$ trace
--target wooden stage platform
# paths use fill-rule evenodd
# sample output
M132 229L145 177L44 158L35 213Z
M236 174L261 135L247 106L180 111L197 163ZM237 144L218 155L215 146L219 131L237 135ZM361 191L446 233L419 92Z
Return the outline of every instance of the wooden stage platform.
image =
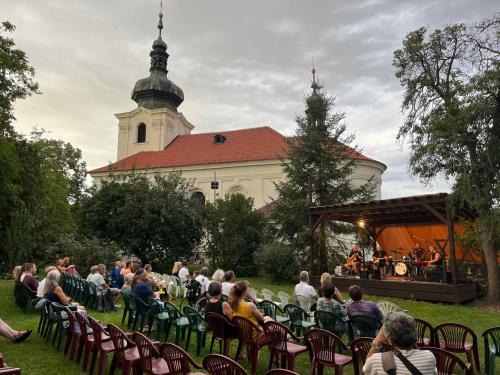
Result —
M455 285L436 282L420 281L411 281L403 279L377 280L367 279L363 279L352 277L333 277L332 280L335 286L342 292L347 292L351 285L359 285L362 289L364 294L395 297L401 298L435 302L455 303L457 304L472 300L483 295L478 281L465 284L459 284Z

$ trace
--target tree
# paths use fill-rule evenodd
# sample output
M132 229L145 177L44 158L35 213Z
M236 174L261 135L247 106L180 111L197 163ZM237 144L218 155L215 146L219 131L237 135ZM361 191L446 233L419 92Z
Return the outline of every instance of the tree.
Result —
M240 275L250 276L256 274L256 266L254 262L254 254L261 244L265 236L266 221L263 214L253 208L253 199L248 198L241 194L226 195L224 199L217 199L215 204L207 203L203 208L204 226L206 233L206 253L213 266L233 270Z
M0 24L0 137L16 137L16 134L11 124L14 119L13 110L13 105L16 100L23 99L32 94L38 92L38 84L33 81L34 73L34 69L30 66L27 58L25 52L14 48L15 46L13 39L6 37L4 33L9 32L13 32L16 28L10 23L6 21Z
M326 205L351 201L367 200L373 195L373 181L359 186L353 186L351 176L356 165L356 149L350 147L354 139L354 135L346 135L345 114L341 112L334 112L334 98L328 96L317 84L313 75L312 93L305 100L306 107L305 114L296 118L297 128L295 136L288 140L288 152L282 166L287 179L277 184L278 198L272 211L272 218L276 224L278 236L284 239L296 256L303 261L308 255L311 262L311 271L316 274L327 265L328 253L335 250L330 246L329 233L349 233L353 230L351 226L330 222L321 224L315 238L316 245L309 255L309 244L311 237L307 215L307 209L312 205Z
M488 302L494 304L499 303L498 270L494 245L495 230L500 224L498 209L500 201L500 67L499 53L500 16L485 20L477 25L454 24L431 32L424 27L408 34L403 41L403 47L395 51L393 64L396 69L396 76L405 90L402 108L406 116L397 139L407 141L411 148L410 166L413 173L429 184L437 175L442 175L453 182L451 198L460 204L466 201L477 211L477 229L481 239L481 247L486 261L488 274Z
M144 176L134 174L129 176L112 176L98 189L94 187L89 197L84 197L78 211L78 215L82 233L87 236L94 236L114 242L119 245L124 252L138 257L145 263L151 263L157 268L164 271L169 270L173 262L182 259L188 259L193 257L202 237L201 221L198 211L189 198L190 184L183 179L180 173L171 173L165 177L157 175L151 180Z

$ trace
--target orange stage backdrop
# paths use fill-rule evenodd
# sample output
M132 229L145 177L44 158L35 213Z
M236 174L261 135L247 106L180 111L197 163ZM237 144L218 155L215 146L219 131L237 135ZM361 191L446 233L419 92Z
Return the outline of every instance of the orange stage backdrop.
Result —
M432 245L438 250L435 240L446 240L448 237L447 225L430 225L426 226L412 226L386 227L382 233L378 236L378 242L388 253L388 255L392 255L392 250L399 248L406 250L397 250L406 255L415 248L415 244L419 242L421 246L426 249ZM470 250L464 254L464 250L457 241L457 237L464 233L461 225L455 224L455 250L457 262L468 261L481 261L481 258L476 251ZM445 250L448 260L450 255L450 249L447 244Z

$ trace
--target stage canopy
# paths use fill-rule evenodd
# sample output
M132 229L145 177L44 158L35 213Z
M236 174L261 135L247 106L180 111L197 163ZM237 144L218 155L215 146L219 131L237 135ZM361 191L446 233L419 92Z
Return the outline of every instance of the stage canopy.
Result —
M459 206L450 204L448 193L431 194L357 203L350 203L313 207L309 209L311 228L313 232L323 220L332 220L350 223L366 229L370 236L389 252L399 249L406 254L418 242L424 247L431 245L436 246L445 251L450 260L450 266L453 276L454 283L456 283L456 264L457 254L462 261L465 255L461 249L456 253L454 235L463 233L463 229L460 224L455 223L463 220L473 221L476 216L474 212L465 205ZM448 239L451 239L448 247Z

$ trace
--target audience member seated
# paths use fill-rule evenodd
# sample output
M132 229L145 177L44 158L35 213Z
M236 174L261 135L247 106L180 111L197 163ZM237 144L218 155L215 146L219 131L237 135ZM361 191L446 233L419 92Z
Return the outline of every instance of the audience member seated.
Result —
M363 294L361 288L356 285L352 285L349 289L349 295L352 300L352 302L347 305L347 313L349 317L356 315L368 315L376 318L380 320L383 320L383 315L379 308L378 308L376 304L370 301L362 301Z
M110 274L111 282L111 287L121 289L123 285L123 277L120 275L122 267L122 262L120 261L115 261L115 266L113 270Z
M40 298L44 298L44 291L46 280L46 276L39 284L38 288L37 289L37 297ZM45 268L45 275L47 275L50 271L55 270L57 270L58 269L54 266L49 266Z
M175 262L173 267L171 275L177 277L179 277L179 272L182 267L182 262Z
M130 273L126 275L124 279L124 283L121 289L122 292L125 289L131 289L133 280L134 280L135 274L131 273Z
M230 270L224 273L224 280L222 283L222 294L229 296L232 288L233 288L235 281L235 275L234 271Z
M302 271L300 274L300 283L295 286L293 294L293 300L295 304L301 306L297 296L301 296L306 297L310 300L311 304L317 299L317 293L313 286L309 285L309 276L307 271Z
M179 271L178 276L179 277L181 282L185 282L185 281L189 280L189 275L190 277L189 271L187 267L187 262L183 260L181 268Z
M127 274L132 273L132 261L128 260L130 261L126 261L125 267L121 269L120 274L123 278L127 275Z
M97 265L92 265L94 266L91 266L89 275L87 276L86 281L90 281L90 280L93 274L94 275L97 271Z
M208 286L213 282L216 281L220 283L222 283L223 282L225 273L224 272L222 269L217 269L213 274L211 280L209 281ZM208 288L207 286L207 290L208 292Z
M245 318L251 321L259 327L259 331L258 336L253 337L256 339L263 337L264 333L261 325L267 321L272 319L266 315L266 317L259 311L254 303L245 301L245 298L249 296L248 284L244 281L240 281L235 284L231 291L229 302L231 308L233 312L233 317L238 316Z
M335 292L335 288L332 284L328 284L323 287L323 297L319 298L317 304L316 311L325 311L332 312L342 320L336 320L335 327L335 331L338 333L342 333L347 331L347 326L346 321L347 315L344 306L339 303L334 297Z
M144 270L146 274L146 278L148 282L148 283L153 284L156 280L153 274L152 265L150 264L145 264L144 266Z
M153 290L149 283L147 281L147 277L146 273L143 268L139 268L136 272L131 285L133 295L138 298L140 298L144 300L148 297L152 297L156 299L159 297Z
M318 293L319 297L323 297L323 290L324 286L329 285L333 285L331 273L325 272L321 275L320 282L320 288L318 289ZM334 298L343 305L345 302L342 295L338 289L334 286L335 293L333 298Z
M201 286L201 292L203 296L207 291L209 282L209 280L207 276L208 272L208 268L207 267L203 267L200 271L199 275L197 276L196 276L195 280L199 282Z
M380 375L388 373L383 368L383 359L385 355L389 361L394 361L395 371L398 375L411 375L413 372L408 369L406 365L400 358L404 358L419 370L422 375L432 375L437 374L436 360L432 352L425 350L419 350L416 345L417 341L416 324L414 318L403 312L393 312L385 318L383 327L373 342L372 347L368 353L366 362L363 368L364 375ZM382 345L388 345L394 350L383 353L378 352Z
M26 285L33 291L37 291L39 284L39 283L35 276L36 274L37 269L35 264L33 263L25 263L23 266L23 271L20 277L20 281Z
M61 275L60 271L56 269L49 272L46 278L44 290L44 298L51 302L55 302L64 305L70 305L75 307L80 310L84 310L84 307L79 305L76 303L72 303L71 298L67 297L62 289L59 285Z
M70 258L68 257L64 257L62 260L62 267L64 268L63 270L73 276L78 276L78 273L76 269L75 265L70 264Z
M88 281L94 284L99 292L106 290L110 290L109 291L116 301L120 298L120 289L115 288L111 288L105 281L104 276L106 273L106 266L103 264L99 264L97 267L97 271L93 274L89 276Z
M220 282L216 281L212 281L208 288L208 293L210 298L207 302L205 312L211 312L226 316L231 321L233 317L233 313L231 307L228 302L223 302L222 298L222 286Z
M23 271L22 266L19 265L14 267L12 274L13 279L17 282L20 282L20 278Z
M19 343L25 341L30 335L32 331L33 330L29 329L25 331L17 331L13 329L6 323L1 319L0 320L0 336L2 336L10 340L14 343Z

